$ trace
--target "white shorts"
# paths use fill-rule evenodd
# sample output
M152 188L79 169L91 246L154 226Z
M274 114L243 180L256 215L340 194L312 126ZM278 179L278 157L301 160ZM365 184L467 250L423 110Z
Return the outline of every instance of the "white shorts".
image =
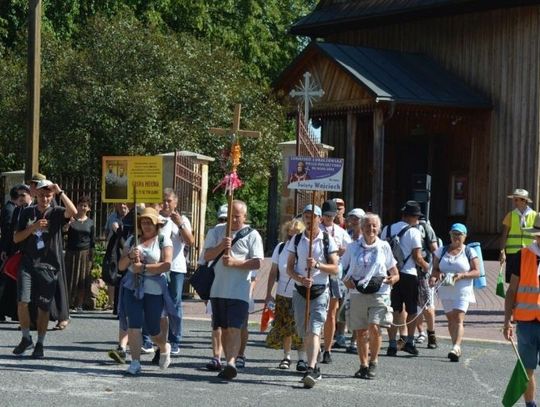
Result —
M444 310L445 313L449 313L453 310L460 310L466 313L468 309L469 305L469 301L465 299L459 298L457 299L441 299L441 302L443 306Z

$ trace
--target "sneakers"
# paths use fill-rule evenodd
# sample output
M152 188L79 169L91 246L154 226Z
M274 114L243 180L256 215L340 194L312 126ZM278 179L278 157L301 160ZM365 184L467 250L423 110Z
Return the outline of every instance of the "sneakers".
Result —
M308 368L306 362L303 360L298 360L297 364L296 365L296 371L301 372L306 372Z
M221 363L220 359L214 357L206 364L206 368L210 371L221 371L222 367L222 363Z
M428 335L428 343L427 348L430 349L437 349L438 347L435 332L430 332Z
M358 350L356 345L351 344L351 345L346 348L346 353L353 354L357 354Z
M175 356L180 354L180 349L179 344L176 343L172 343L171 346L170 354Z
M245 368L246 363L246 359L245 356L237 356L235 361L235 365L237 369L241 369Z
M160 351L159 346L155 351L154 357L152 358L151 363L151 364L155 365L159 365L160 357Z
M20 356L18 355L23 355L24 353L27 349L31 349L33 346L33 342L31 337L27 338L23 337L18 345L14 348L13 353L15 355Z
M171 346L168 342L166 345L166 349L167 351L165 353L161 353L159 357L159 366L161 370L163 370L167 369L171 362Z
M303 379L304 388L306 388L310 389L314 387L317 381L321 380L322 376L320 372L320 368L316 367L317 368L311 369Z
M348 346L346 344L346 339L344 335L338 335L334 343L333 348L340 349L344 349Z
M222 379L230 380L234 379L237 375L237 370L235 366L231 365L227 365L218 375L219 378L224 378Z
M390 345L387 349L386 355L388 356L392 356L392 357L397 355L397 348L395 347L390 347Z
M454 346L450 352L448 354L448 358L453 362L458 362L461 355L461 349L459 346L455 345Z
M376 377L377 363L373 361L370 361L369 364L368 368L367 377L369 379L373 379Z
M32 358L36 359L40 359L44 358L44 354L43 345L41 342L37 342L35 346L32 354Z
M321 364L322 363L324 364L328 364L332 363L332 359L331 354L329 351L324 351Z
M131 361L130 365L126 371L127 374L130 375L134 376L138 375L141 371L141 368L140 361L136 360L132 360L134 361Z
M144 354L149 354L155 352L153 345L151 342L144 342L141 348L141 352Z
M414 356L417 356L419 353L414 343L407 342L404 346L402 350L403 351L410 354Z
M117 363L121 364L125 364L126 362L126 352L120 347L116 348L118 349L111 350L107 353L109 357Z
M366 366L360 366L360 368L354 375L355 378L368 379L369 368Z
M423 344L427 338L426 334L423 332L422 332L416 337L415 342L417 344Z

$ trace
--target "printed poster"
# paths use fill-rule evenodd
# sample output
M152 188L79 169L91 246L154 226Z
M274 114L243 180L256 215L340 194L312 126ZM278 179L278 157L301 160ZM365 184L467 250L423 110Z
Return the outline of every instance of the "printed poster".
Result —
M155 156L104 156L102 160L102 201L106 203L111 203L134 202L136 188L136 197L138 203L154 203L162 201L163 185L163 158Z
M342 190L343 174L344 160L337 158L329 158L309 157L289 156L288 175L288 189L319 191L329 191L338 192Z

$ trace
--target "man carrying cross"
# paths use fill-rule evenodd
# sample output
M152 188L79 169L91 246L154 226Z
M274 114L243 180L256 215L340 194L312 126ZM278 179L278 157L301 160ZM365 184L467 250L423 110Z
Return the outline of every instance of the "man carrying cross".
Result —
M296 285L293 294L293 306L295 321L299 336L303 339L304 347L307 354L308 368L302 380L305 388L312 388L318 380L322 378L319 367L317 367L317 360L320 350L320 336L326 319L329 300L329 276L338 274L338 258L337 254L338 248L335 242L327 233L320 230L319 225L322 210L317 206L310 204L305 207L303 213L303 221L306 226L305 232L291 239L286 247L289 253L287 265L287 272ZM306 304L309 300L309 307L306 318ZM310 241L313 243L310 251ZM312 239L309 238L312 232Z
M217 376L227 380L233 380L237 376L236 359L239 354L241 342L241 331L248 318L250 286L250 272L260 268L264 253L262 239L259 233L245 224L247 216L247 205L242 201L235 199L232 203L232 215L231 220L232 238L227 236L226 225L216 225L213 234L207 237L204 247L204 258L205 262L211 262L223 252L222 256L214 265L215 278L210 295L212 310L212 325L214 330L221 328L223 346L227 365Z

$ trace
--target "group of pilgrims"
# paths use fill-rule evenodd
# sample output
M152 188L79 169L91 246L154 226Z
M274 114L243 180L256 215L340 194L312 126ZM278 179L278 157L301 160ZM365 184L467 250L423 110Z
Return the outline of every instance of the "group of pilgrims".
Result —
M448 351L448 360L457 363L462 355L463 323L469 304L475 302L473 280L481 275L477 253L466 248L467 226L458 222L449 229L449 244L443 246L425 217L418 202L408 201L401 207L401 220L382 228L380 216L355 208L346 213L344 200L336 198L324 202L321 207L308 204L299 215L282 225L282 241L274 248L271 267L266 284L265 308L275 314L265 345L283 352L278 369L291 369L293 349L297 351L295 367L305 388L313 388L322 377L321 365L333 363L332 352L338 347L359 357L359 369L352 374L359 379L376 379L384 329L388 330L387 356L396 356L399 351L418 356L418 345L425 343L431 351L439 347L435 331L435 294L439 298L446 315L452 344ZM182 295L187 272L186 247L195 244L189 219L177 211L177 197L173 189L165 189L162 203L135 209L134 205L117 204L105 227L108 238L108 269L114 271L109 277L109 306L119 318L118 346L108 352L109 357L120 364L129 363L126 375L141 375L141 353L154 353L152 363L166 370L173 356L182 354ZM19 205L19 192L14 202L19 209L11 220L14 249L6 257L18 253L20 257L16 278L16 315L8 313L9 279L2 275L0 290L1 303L0 314L19 321L22 339L12 352L19 357L31 350L32 358L43 358L45 338L52 309L63 295L72 312L80 311L88 285L93 249L93 228L76 228L88 218L89 202L85 199L76 206L57 184L39 176L27 185L13 187L32 197ZM234 200L230 206L224 205L217 211L218 224L207 232L199 263L212 266L215 275L207 307L212 316L212 355L205 367L224 380L233 380L245 365L249 315L253 310L253 290L264 256L261 235L247 223L248 208L246 202ZM81 244L69 247L70 259L63 249L63 235L73 227ZM70 317L65 317L56 324L61 330L66 327ZM37 341L32 338L31 329L37 329ZM227 231L227 218L230 223L231 235Z

